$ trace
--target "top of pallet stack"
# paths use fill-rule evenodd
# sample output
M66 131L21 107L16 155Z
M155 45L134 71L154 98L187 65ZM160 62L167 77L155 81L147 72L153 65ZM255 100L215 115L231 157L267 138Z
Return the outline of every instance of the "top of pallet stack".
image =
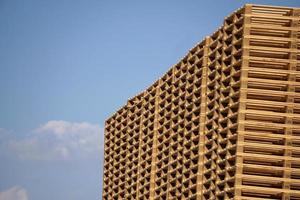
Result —
M189 55L202 48L205 46L205 43L208 38L212 38L213 39L216 34L223 28L225 21L233 17L233 16L238 14L243 15L246 7L251 8L251 14L257 15L256 14L275 17L277 16L280 17L285 16L287 17L300 16L300 8L290 7L277 6L265 5L249 4L245 4L245 5L237 9L224 18L224 23L214 32L209 36L206 36L203 40L199 42L194 46L190 49L188 51L186 55L179 59L179 61L175 64L165 73L160 77L150 86L131 98L128 99L125 105L123 105L112 115L105 121L108 121L115 117L123 111L124 109L129 108L133 105L136 100L143 98L143 96L150 92L152 90L159 85L159 81L169 73L174 68L178 66L182 61L188 59Z

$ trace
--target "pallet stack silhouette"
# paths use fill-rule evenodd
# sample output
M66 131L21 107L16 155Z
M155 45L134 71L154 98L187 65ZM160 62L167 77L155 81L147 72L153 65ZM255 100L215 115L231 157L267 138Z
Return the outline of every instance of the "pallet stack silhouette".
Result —
M239 200L261 200L265 199L292 200L300 200L300 8L280 7L247 4L224 19L223 26L190 50L186 56L146 90L129 100L125 106L120 109L105 122L105 146L103 188L103 199L162 200L171 199L212 200L234 199Z

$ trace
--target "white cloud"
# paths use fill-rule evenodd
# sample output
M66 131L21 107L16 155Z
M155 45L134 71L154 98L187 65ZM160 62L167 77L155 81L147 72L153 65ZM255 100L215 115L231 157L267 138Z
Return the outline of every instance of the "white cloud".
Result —
M23 188L18 186L14 186L14 187L8 189L4 191L0 192L0 200L28 200L28 198L27 191Z
M55 160L78 159L87 158L92 155L99 155L102 147L103 149L103 137L102 130L97 124L93 124L85 122L78 123L63 121L49 121L36 129L28 136L25 138L17 140L11 140L8 145L11 150L16 153L18 157L23 159L38 160Z

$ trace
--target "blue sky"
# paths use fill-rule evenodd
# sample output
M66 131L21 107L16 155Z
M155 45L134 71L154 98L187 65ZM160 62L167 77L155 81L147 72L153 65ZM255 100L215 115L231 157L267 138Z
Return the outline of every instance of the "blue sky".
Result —
M246 3L257 3L300 7L300 0L230 1L202 1L192 0L188 1L170 0L161 1L157 0L148 1L54 0L0 0L0 139L0 200L67 200L100 199L102 174L103 144L103 130L104 120L125 103L128 98L143 90L180 59L190 48L217 29L222 24L223 18Z

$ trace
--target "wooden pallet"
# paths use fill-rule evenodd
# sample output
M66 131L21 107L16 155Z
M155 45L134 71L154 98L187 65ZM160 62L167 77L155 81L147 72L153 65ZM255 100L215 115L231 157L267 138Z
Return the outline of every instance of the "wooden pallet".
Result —
M191 49L185 57L145 91L129 100L127 104L106 121L105 132L105 146L103 188L103 199L199 199L203 200L242 199L252 200L267 199L300 199L300 31L300 9L296 8L276 7L247 4L224 19L222 27Z

